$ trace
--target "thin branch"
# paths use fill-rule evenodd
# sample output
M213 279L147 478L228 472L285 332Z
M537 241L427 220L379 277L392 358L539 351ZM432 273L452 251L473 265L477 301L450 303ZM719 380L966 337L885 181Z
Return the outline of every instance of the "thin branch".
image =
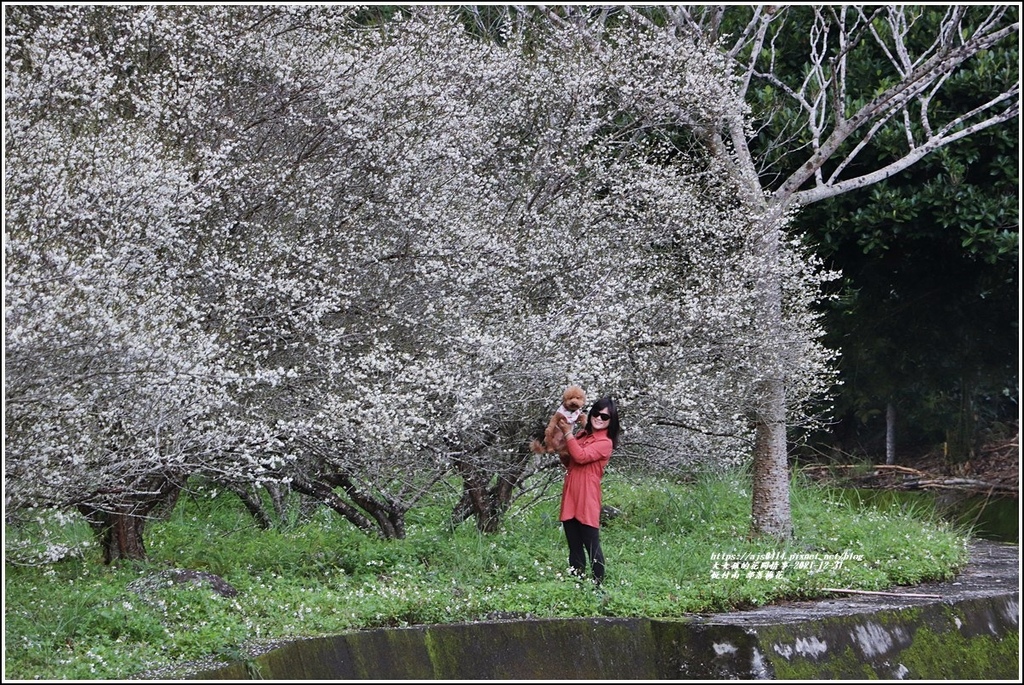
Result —
M886 166L867 174L830 185L819 186L792 194L789 199L799 205L806 205L877 183L906 169L933 151L994 125L1010 120L1019 114L1018 105L1014 104L1011 108L998 115L964 128L949 136L934 138L909 153L902 158Z
M954 139L947 131L1018 93L1017 87L952 122L941 130L938 137L930 135L931 125L928 116L928 105L946 79L971 57L1019 31L1018 23L996 29L996 23L1006 11L991 12L980 28L957 46L953 41L960 36L959 25L967 9L958 6L946 14L936 40L916 60L910 58L902 39L909 29L905 8L889 8L888 22L893 35L894 46L891 51L873 26L869 26L873 37L881 45L902 78L847 119L838 107L842 101L837 101L833 114L834 126L826 141L812 146L812 155L775 190L775 197L783 201L799 195L807 202L838 194L827 189L859 187L891 175L898 167L890 166L873 174L836 185L835 180L880 129L879 123L888 121L895 115L903 116L910 152L901 162L906 162L904 167L921 158L920 149L933 150ZM783 87L773 74L758 74L770 82L777 85L807 113L807 124L815 138L823 126L826 104L825 100L809 100L806 92L809 82L805 79L798 93ZM870 123L870 127L848 157L840 163L827 182L822 181L820 172L823 166L860 127ZM922 109L921 122L928 139L919 146L915 142L906 109L915 98L919 99ZM821 64L812 34L811 57L812 73L819 72ZM816 193L798 190L811 178L816 178ZM819 11L816 15L816 26L825 20ZM845 91L845 83L836 83L837 90ZM825 72L820 72L819 79L825 79ZM848 49L853 45L848 43L844 47Z

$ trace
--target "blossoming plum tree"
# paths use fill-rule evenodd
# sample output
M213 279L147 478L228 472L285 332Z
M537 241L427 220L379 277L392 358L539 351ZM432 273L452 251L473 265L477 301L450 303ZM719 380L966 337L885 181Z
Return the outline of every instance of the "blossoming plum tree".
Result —
M7 7L5 388L5 507L77 507L103 536L106 560L142 557L144 521L169 505L191 476L203 476L242 493L259 484L285 485L334 509L352 524L388 537L404 536L404 515L432 486L453 473L462 476L456 518L474 516L482 529L492 530L529 475L558 463L536 459L525 447L568 381L619 398L635 457L643 445L655 469L692 459L734 460L751 438L747 417L760 399L759 381L785 362L791 401L823 391L830 361L808 307L822 274L793 246L780 243L766 262L749 204L736 200L741 187L720 160L686 144L701 130L744 119L744 105L717 51L629 21L611 31L597 60L588 33L573 23L508 21L493 41L473 36L450 8L422 7L370 26L357 8L322 6ZM756 327L766 271L779 289L785 321L769 335Z

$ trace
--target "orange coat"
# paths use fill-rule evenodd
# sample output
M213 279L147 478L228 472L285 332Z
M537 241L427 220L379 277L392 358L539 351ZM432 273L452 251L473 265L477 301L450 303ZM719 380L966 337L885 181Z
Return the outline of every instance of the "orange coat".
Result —
M560 516L560 522L574 518L588 526L599 527L601 504L601 481L605 467L609 460L613 449L613 444L605 429L588 435L583 433L578 439L567 439L568 458L561 459L568 470L564 480Z

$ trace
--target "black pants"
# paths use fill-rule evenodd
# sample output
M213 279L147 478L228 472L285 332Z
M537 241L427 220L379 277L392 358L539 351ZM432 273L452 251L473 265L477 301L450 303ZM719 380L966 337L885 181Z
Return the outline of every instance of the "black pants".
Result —
M569 550L569 564L575 574L584 578L586 574L586 558L589 557L595 581L599 584L603 581L605 570L604 559L599 540L599 528L586 525L574 518L562 522Z

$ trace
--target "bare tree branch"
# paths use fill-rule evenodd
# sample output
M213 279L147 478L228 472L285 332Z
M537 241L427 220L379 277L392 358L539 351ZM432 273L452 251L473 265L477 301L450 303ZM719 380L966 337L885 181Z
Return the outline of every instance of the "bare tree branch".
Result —
M1020 97L1017 85L981 106L959 116L934 135L928 111L936 93L950 75L978 52L990 48L1019 30L1019 23L1000 27L997 21L1006 11L993 11L971 35L956 45L965 8L948 11L935 40L916 60L910 55L904 38L912 22L907 17L908 7L889 8L888 24L893 34L893 46L889 48L874 26L870 29L873 37L882 46L900 75L899 80L846 119L833 102L831 114L824 111L826 101L807 98L807 79L797 93L784 89L807 114L807 123L811 132L813 154L774 191L775 198L784 202L794 197L802 205L876 182L908 167L926 154L970 134L949 132L966 125L964 131L974 132L1017 116L1017 106L1014 102L1005 110L973 124L968 121L1005 102ZM908 152L900 161L855 179L837 181L838 175L869 142L879 129L896 115L903 118L908 141ZM826 180L821 177L821 169L865 124L869 125L855 146ZM913 137L909 107L916 99L921 109L920 123L928 139L917 143ZM812 73L821 63L812 31L811 55ZM821 142L816 142L829 116L833 119L831 133ZM800 190L812 177L816 179L814 190ZM773 84L782 82L770 74L764 74ZM824 72L818 74L823 88L827 85ZM816 13L816 27L823 15ZM845 83L836 86L845 93Z

